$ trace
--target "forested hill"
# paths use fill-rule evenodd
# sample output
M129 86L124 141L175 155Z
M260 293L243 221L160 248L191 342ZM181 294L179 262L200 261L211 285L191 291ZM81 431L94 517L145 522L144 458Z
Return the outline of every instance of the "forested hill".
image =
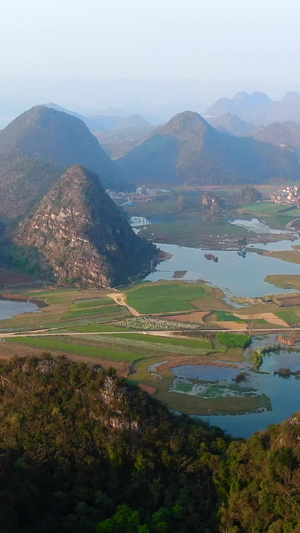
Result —
M128 180L132 176L139 176L140 182L152 183L189 184L207 185L216 184L233 184L260 183L272 178L282 177L296 179L300 178L300 167L294 150L290 147L279 147L257 141L250 137L237 137L219 132L212 127L197 113L186 111L175 116L165 125L156 129L152 135L121 158L117 160L119 165L128 174Z
M16 150L33 158L54 163L63 169L75 164L82 164L97 173L104 187L119 188L121 184L121 174L119 170L103 150L96 139L90 132L84 122L77 117L42 106L36 106L19 116L0 132L0 154Z
M30 209L49 191L64 169L75 164L83 165L97 173L104 188L122 190L125 184L121 171L102 149L97 140L90 132L86 125L80 119L65 113L41 106L37 106L25 112L10 123L7 127L0 131L0 192L1 198L0 215L9 218L13 218L24 215Z
M1 533L88 533L93 532L142 533L167 532L278 532L299 531L300 477L299 461L300 415L283 424L246 441L230 441L220 429L207 427L186 418L171 415L165 407L136 388L130 388L111 371L105 372L100 368L73 363L64 358L53 359L46 355L42 358L12 360L0 363L0 433L1 437L0 484Z

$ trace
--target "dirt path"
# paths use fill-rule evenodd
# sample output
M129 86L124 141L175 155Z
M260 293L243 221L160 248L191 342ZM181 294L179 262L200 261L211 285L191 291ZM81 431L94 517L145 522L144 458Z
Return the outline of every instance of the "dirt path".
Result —
M114 300L118 305L124 306L128 309L132 316L141 316L139 312L135 309L127 304L125 294L120 292L115 292L117 293L113 293L107 294L107 296Z
M101 336L110 335L123 335L135 333L136 334L142 334L166 336L173 337L171 330L162 331L148 330L149 331L142 330L114 331L109 331L105 332L101 331L97 332L59 332L57 329L54 334L52 330L44 330L44 332L33 330L35 331L19 332L0 333L0 339L4 340L7 338L37 337L64 336L74 337L79 336L92 336L96 335ZM267 328L268 327L253 331L253 335L257 334L268 333L293 331L291 332L300 331L300 327L289 327L285 328L281 327ZM198 330L202 334L218 333L225 330L211 328L209 329L204 329ZM226 332L238 333L242 330L235 328L233 329L226 329ZM189 336L188 331L182 338ZM180 338L177 334L175 338Z

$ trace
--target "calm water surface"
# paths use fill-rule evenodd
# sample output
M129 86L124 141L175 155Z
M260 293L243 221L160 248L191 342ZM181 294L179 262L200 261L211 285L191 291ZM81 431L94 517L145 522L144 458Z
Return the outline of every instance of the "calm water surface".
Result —
M173 256L159 264L156 271L152 272L145 281L169 280L174 279L174 271L187 271L182 279L188 281L205 280L235 296L257 297L275 293L282 293L291 292L291 290L280 289L264 281L266 276L272 274L300 274L300 265L261 255L254 252L248 252L245 258L238 255L236 251L224 251L204 250L168 244L160 244L156 245ZM287 250L300 241L283 241L267 245L256 245L261 248L275 250ZM208 253L212 253L218 257L218 263L208 260L203 256Z
M6 319L11 318L17 314L28 313L38 312L39 310L38 306L30 301L25 302L15 301L1 300L0 298L0 321Z
M285 378L273 374L281 368L290 368L293 372L300 371L300 353L282 350L278 353L276 352L265 355L259 372L252 372L249 363L240 364L238 369L200 365L195 366L191 365L181 366L173 369L174 376L186 379L190 378L203 381L213 381L218 380L220 385L229 385L233 383L232 379L241 371L247 372L247 381L242 383L240 387L251 387L259 393L269 397L272 407L272 411L237 415L224 415L198 416L213 425L217 425L235 437L248 437L258 431L266 429L270 424L279 423L293 415L300 407L300 380L292 376Z
M205 365L188 365L178 367L172 370L176 377L186 380L217 381L221 386L232 385L234 377L241 371L247 372L247 381L240 386L252 388L259 394L264 394L269 397L272 407L272 411L267 411L238 415L215 415L200 417L213 425L217 425L235 437L248 437L257 431L263 430L273 423L279 423L288 418L300 408L300 381L293 376L285 378L273 374L281 368L290 368L292 372L300 371L300 353L283 350L265 355L260 371L256 373L251 370L251 364L246 351L245 362L236 369ZM251 251L247 253L245 258L238 255L236 251L224 251L204 250L168 244L156 244L173 257L161 263L156 270L147 277L146 281L173 280L175 271L187 271L182 279L188 281L204 280L216 287L220 287L230 296L259 297L274 293L282 293L291 292L276 287L264 281L267 275L275 274L279 275L300 274L300 265L294 264L270 257L266 257ZM282 240L275 243L251 245L247 248L259 248L265 250L289 250L300 242L298 238L294 242L290 240ZM285 233L287 232L269 230L268 226L256 220L246 221L238 220L236 223L258 233ZM266 338L255 338L250 349L266 344L274 344L274 334ZM212 253L218 257L218 263L208 260L203 256L208 253Z

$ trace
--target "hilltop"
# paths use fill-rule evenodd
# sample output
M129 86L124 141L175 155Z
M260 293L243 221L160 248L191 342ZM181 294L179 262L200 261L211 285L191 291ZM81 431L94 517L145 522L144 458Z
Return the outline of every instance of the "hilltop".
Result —
M13 218L24 214L46 194L64 169L74 164L83 164L98 174L104 187L121 189L124 185L120 171L103 150L96 139L81 120L68 114L44 107L37 106L19 116L0 132L0 190L1 196L0 215L9 218Z
M231 98L222 98L217 101L205 111L204 116L211 117L216 117L228 113L236 114L243 120L257 125L266 124L276 121L285 121L289 120L300 121L300 95L296 92L289 92L285 94L283 98L277 101L271 100L266 94L257 92L250 94L244 92L240 92Z
M137 236L115 204L104 191L96 174L85 168L77 165L69 168L40 203L32 214L19 225L14 236L14 242L23 249L26 258L31 266L36 266L50 278L58 282L70 281L83 286L105 287L126 283L129 278L151 268L151 263L157 256L157 250L153 245Z
M300 159L300 125L293 121L286 121L284 122L274 122L266 126L262 126L258 128L252 133L253 137L260 141L276 145L284 145L284 144L292 146L295 149L298 159Z
M282 177L297 179L300 175L300 168L293 149L284 147L276 147L269 144L259 142L250 137L240 138L218 132L196 113L186 111L175 116L165 125L159 128L147 139L118 160L119 165L130 176L134 175L146 182L159 182L175 184L232 184L255 183L263 182L271 178Z

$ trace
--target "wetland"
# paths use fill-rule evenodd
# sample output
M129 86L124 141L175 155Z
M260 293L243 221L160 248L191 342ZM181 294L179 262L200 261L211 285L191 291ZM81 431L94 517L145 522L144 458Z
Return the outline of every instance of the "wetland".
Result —
M145 212L137 212L132 222L138 234L149 236L168 255L146 278L121 289L108 290L48 287L42 289L18 291L21 297L45 301L48 305L37 315L34 303L15 301L6 304L14 306L10 313L0 316L2 331L12 332L1 345L0 355L7 358L16 355L39 355L46 350L55 355L64 355L79 361L101 364L105 368L113 367L121 375L167 404L172 410L203 418L211 424L220 426L234 436L248 436L290 416L299 409L299 390L300 354L297 347L264 354L261 366L254 371L251 352L262 345L277 343L277 337L268 333L273 330L288 330L300 328L299 265L271 254L298 253L299 235L285 227L291 217L278 215L278 206L255 205L233 215L211 216L186 212L163 213L164 206L148 206ZM245 350L236 343L226 345L218 334L220 330L234 331L233 336L252 335L251 347ZM206 260L209 254L218 257L218 262ZM269 211L261 216L259 210ZM288 293L293 293L293 303ZM41 335L35 332L42 328Z

